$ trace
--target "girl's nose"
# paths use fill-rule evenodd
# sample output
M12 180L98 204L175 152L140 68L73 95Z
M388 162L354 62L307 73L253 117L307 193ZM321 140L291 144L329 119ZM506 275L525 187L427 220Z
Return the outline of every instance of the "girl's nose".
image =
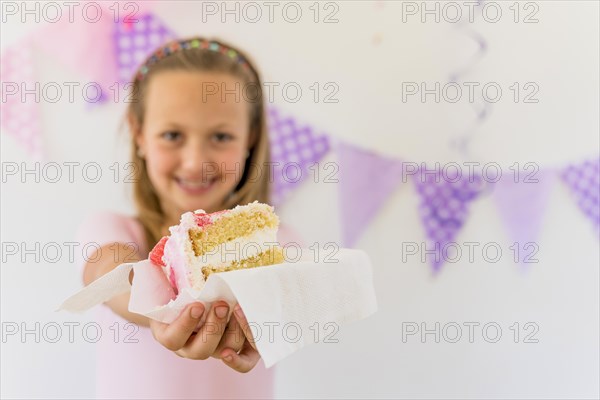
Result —
M188 174L196 176L200 175L207 167L210 162L206 149L202 146L196 145L197 144L191 145L191 144L185 148L182 154L183 158L182 160L182 164L184 171Z

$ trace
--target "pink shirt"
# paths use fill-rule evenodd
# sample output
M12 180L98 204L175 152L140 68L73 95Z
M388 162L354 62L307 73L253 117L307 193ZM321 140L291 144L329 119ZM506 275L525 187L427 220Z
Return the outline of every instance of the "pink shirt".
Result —
M104 304L95 309L101 337L96 343L97 358L96 367L96 398L136 398L151 399L176 398L187 399L212 398L272 398L275 367L266 369L262 360L248 373L239 373L226 366L222 361L212 358L205 360L193 360L181 358L155 341L149 328L135 326L114 313ZM135 218L108 212L96 214L86 220L79 229L78 238L80 243L94 243L95 248L114 242L125 243L134 243L139 249L139 254L143 257L147 257L149 250L145 246L142 226ZM279 241L282 245L295 240L300 243L289 229L282 225L279 230ZM89 328L88 335L95 342L95 329ZM81 275L85 264L83 260L79 263Z

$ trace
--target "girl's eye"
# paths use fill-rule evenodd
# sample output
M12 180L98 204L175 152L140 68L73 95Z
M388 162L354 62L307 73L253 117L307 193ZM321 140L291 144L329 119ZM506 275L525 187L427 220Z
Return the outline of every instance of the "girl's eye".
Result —
M168 141L175 141L180 139L182 135L179 132L175 131L168 131L161 134L161 137L167 140Z
M220 143L229 141L233 139L233 136L229 134L221 132L219 132L214 135L214 139L218 142L220 142Z

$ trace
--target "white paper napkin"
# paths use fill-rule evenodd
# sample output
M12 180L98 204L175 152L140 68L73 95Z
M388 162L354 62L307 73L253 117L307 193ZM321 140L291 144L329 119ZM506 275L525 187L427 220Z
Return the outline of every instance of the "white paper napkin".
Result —
M223 300L229 303L232 309L236 302L240 304L252 328L257 348L267 368L306 345L332 338L342 324L365 318L378 310L373 284L371 263L365 251L351 249L341 249L330 256L315 260L315 250L302 248L302 257L296 262L288 262L276 265L211 274L201 291L183 290L173 301L174 293L161 269L147 260L132 264L123 264L84 288L64 302L58 309L74 312L82 312L117 295L132 290L128 310L165 323L171 323L189 303L199 301L204 303L207 308L216 300ZM129 282L129 273L134 268L133 286Z

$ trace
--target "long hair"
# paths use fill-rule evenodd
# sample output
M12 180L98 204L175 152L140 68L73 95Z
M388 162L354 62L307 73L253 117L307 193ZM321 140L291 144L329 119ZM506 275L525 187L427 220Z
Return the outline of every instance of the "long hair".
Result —
M218 44L236 52L246 60L247 68L228 55L198 47L181 49L170 54L151 65L141 80L138 69L131 86L131 101L128 107L127 116L140 130L144 123L145 109L144 97L152 76L161 71L174 70L227 73L241 80L245 86L252 91L252 95L244 96L251 98L250 133L255 139L246 159L243 173L239 183L231 194L223 201L222 210L256 201L270 203L269 195L271 178L269 168L265 168L270 158L266 114L262 92L262 81L257 69L247 56L236 48L217 40L210 39L210 42ZM165 222L166 217L155 189L150 181L146 168L145 159L139 156L134 132L130 132L131 140L131 159L135 166L135 177L133 187L133 195L138 218L144 227L148 249L158 242L163 233L161 230ZM207 41L207 39L196 37L187 40ZM165 48L176 41L160 46ZM146 68L143 63L141 68Z

